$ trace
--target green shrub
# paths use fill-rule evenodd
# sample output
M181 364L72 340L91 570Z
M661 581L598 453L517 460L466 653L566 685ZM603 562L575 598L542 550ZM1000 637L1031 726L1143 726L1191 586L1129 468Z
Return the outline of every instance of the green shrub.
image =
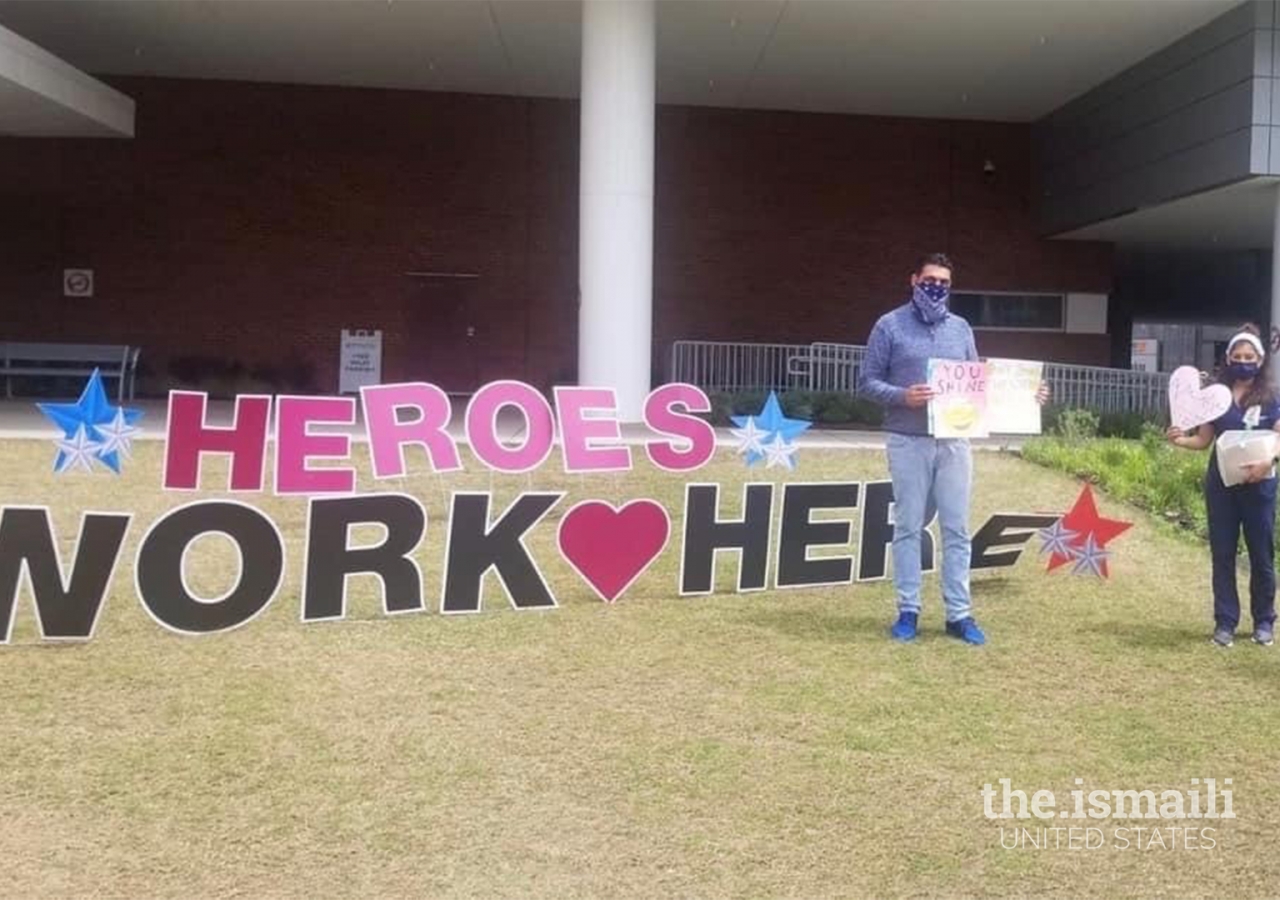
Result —
M1072 442L1094 438L1121 438L1165 445L1164 427L1138 413L1108 413L1100 415L1089 410L1046 406L1042 412L1042 427L1044 435L1056 435ZM878 404L849 392L782 391L777 394L784 415L813 422L815 426L833 426L878 428L883 425L886 410ZM731 426L731 416L757 415L768 399L768 391L752 390L735 392L713 392L708 395L713 409L703 417L718 427Z
M814 421L818 423L832 425L845 425L854 423L857 419L857 398L850 394L835 392L822 392L814 395L813 407Z
M1164 428L1152 417L1137 412L1109 413L1099 414L1085 409L1047 406L1042 410L1042 432L1047 435L1056 435L1076 440L1094 437L1141 440L1148 428L1157 429L1163 441Z
M1131 412L1124 413L1105 413L1100 416L1098 422L1098 436L1138 440L1143 437L1143 427L1151 422L1147 417L1139 413Z
M790 391L779 395L779 404L784 415L790 418L810 421L814 420L815 397L819 396L809 392Z
M813 421L818 424L827 425L848 425L879 426L883 421L883 409L877 404L848 392L827 392L815 394L813 404L814 414Z
M758 414L763 409L768 397L768 392L762 391L746 391L732 394L732 414L741 416Z
M1031 439L1023 445L1022 454L1025 459L1094 484L1116 498L1144 509L1156 516L1202 538L1208 537L1203 485L1208 458L1208 452L1191 452L1171 447L1158 426L1148 423L1140 430L1141 440L1128 440L1116 438L1078 439L1056 436Z
M182 385L200 386L213 381L231 381L243 375L245 371L244 366L240 361L221 357L194 354L174 357L169 361L168 372L171 377Z
M712 392L708 396L711 406L711 411L703 416L714 426L721 427L726 427L732 424L730 417L734 414L733 409L733 396L725 392Z
M1097 437L1099 432L1099 416L1090 410L1082 409L1068 409L1063 411L1057 419L1055 427L1055 433L1068 440L1075 441Z
M1060 418L1064 410L1061 406L1047 405L1042 408L1041 422L1042 420L1042 431L1045 435L1058 433L1059 423Z
M878 428L883 424L885 416L884 408L873 402L864 398L858 398L855 402L855 408L857 412L856 422Z
M826 392L789 391L778 393L779 404L785 416L809 421L818 426L851 426L878 427L883 423L884 411L877 404L848 392ZM708 395L713 410L703 416L715 426L730 426L732 416L756 415L762 410L768 398L768 393L761 391L714 392Z

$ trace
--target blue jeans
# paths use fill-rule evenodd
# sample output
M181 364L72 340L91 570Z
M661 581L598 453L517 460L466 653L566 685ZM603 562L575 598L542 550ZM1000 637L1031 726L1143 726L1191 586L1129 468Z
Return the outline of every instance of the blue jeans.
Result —
M894 496L893 572L900 612L918 613L921 608L921 533L936 512L939 518L942 542L942 592L947 622L962 620L971 614L970 573L971 547L968 523L972 476L972 461L969 443L965 440L947 439L891 433L886 443Z

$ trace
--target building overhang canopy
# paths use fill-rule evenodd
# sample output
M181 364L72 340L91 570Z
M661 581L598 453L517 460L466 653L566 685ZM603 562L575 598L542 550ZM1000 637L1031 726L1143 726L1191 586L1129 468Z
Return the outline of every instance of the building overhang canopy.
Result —
M56 137L133 137L135 104L130 98L11 31L0 26L0 135Z
M684 0L658 3L657 72L659 103L722 107L1016 122L1034 121L1227 11L1236 0L1112 0L1108 2L976 0L746 0ZM0 22L82 70L98 74L234 80L568 98L579 96L581 0L257 0L253 2L155 2L148 0L0 2Z

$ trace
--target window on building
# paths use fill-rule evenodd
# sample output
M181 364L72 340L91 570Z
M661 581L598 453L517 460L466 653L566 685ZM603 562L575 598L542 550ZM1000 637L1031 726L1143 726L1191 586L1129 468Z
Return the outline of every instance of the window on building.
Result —
M1065 295L1059 294L988 292L953 292L951 300L951 310L966 319L973 328L1064 331L1065 327Z

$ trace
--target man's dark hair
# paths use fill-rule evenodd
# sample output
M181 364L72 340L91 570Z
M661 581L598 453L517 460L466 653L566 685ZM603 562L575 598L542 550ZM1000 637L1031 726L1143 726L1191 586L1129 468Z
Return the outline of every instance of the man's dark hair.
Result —
M950 258L945 253L930 253L920 258L915 270L916 275L922 272L925 267L930 265L945 268L954 272L954 266Z

